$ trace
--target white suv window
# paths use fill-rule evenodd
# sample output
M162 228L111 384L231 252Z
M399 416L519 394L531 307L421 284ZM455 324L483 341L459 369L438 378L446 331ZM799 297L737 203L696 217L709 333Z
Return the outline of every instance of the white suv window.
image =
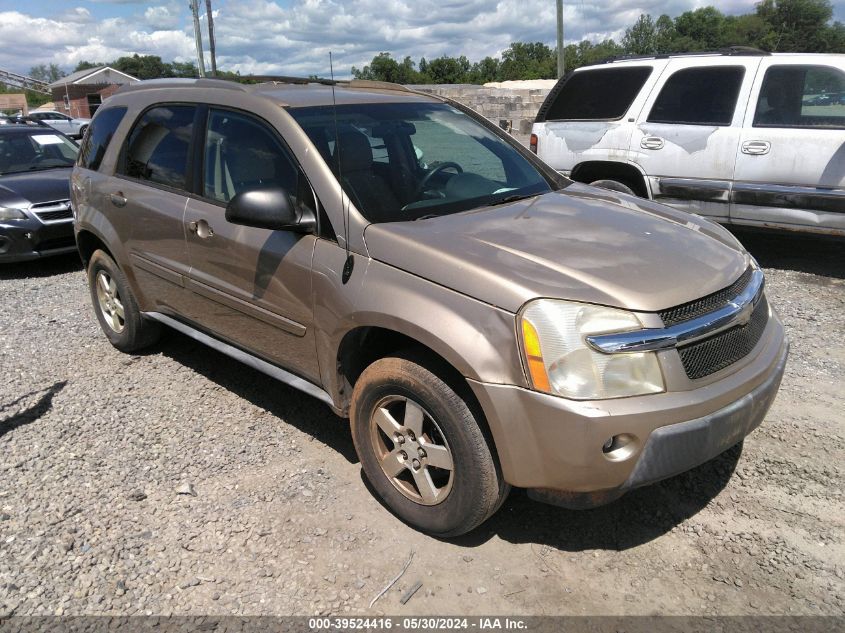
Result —
M837 69L825 66L797 65L776 65L769 68L765 75L756 107L754 122L754 127L821 128L845 129L845 73Z
M730 126L745 72L744 66L718 66L714 67L688 68L677 71L667 80L653 106L648 117L648 122L695 125Z
M636 67L606 68L576 72L556 85L538 113L537 122L556 120L616 120L624 116L652 72L652 66L638 66Z

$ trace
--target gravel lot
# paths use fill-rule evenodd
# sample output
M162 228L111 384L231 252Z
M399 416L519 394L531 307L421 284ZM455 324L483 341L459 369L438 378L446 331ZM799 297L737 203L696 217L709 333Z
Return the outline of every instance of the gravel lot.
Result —
M371 496L361 475L346 424L325 406L173 332L145 355L125 356L109 346L94 320L81 267L74 257L0 268L0 619L4 614L314 614L318 613L415 614L842 614L845 609L845 508L842 477L845 452L845 260L842 242L739 234L767 270L769 296L787 324L793 348L781 392L765 423L744 445L691 472L631 494L606 508L577 512L536 504L516 490L496 516L470 536L448 543L420 535L394 518ZM367 605L414 553L408 572L371 610ZM424 585L405 606L398 598L419 579Z

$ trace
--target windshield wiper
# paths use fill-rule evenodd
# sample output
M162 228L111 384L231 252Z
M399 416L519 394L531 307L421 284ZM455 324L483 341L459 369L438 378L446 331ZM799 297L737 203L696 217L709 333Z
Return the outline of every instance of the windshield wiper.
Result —
M505 196L496 200L492 202L488 203L488 206L495 206L509 203L521 200L538 196L540 194L534 193L529 194L516 194Z

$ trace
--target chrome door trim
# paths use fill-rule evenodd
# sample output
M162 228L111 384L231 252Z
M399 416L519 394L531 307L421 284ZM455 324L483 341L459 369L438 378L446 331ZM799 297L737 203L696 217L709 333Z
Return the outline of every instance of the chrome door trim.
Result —
M650 328L635 331L588 336L585 341L595 350L606 354L648 352L666 350L693 343L735 326L747 323L753 311L763 294L764 276L760 269L755 269L745 290L723 307L700 317L666 328Z

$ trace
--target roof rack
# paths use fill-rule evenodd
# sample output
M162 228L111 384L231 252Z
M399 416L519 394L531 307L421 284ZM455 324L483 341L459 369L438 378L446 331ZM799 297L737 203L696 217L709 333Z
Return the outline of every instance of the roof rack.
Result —
M622 61L653 59L666 59L676 57L690 57L720 55L727 56L769 56L771 53L757 48L744 46L732 46L712 51L696 51L672 53L635 55L637 54L613 56L588 65L594 65L605 64Z
M146 80L129 84L125 84L116 92L121 93L133 91L169 87L178 87L182 86L218 88L246 91L251 90L261 84L289 84L298 85L317 84L329 86L340 85L353 88L391 90L406 92L415 92L401 84L371 80L335 80L319 78L310 78L275 75L244 75L233 78L218 79L214 78L167 78Z
M243 84L236 82L223 79L207 78L162 78L158 79L151 79L122 85L114 94L120 94L142 90L170 87L202 87L227 89L232 90L247 91L248 88Z

